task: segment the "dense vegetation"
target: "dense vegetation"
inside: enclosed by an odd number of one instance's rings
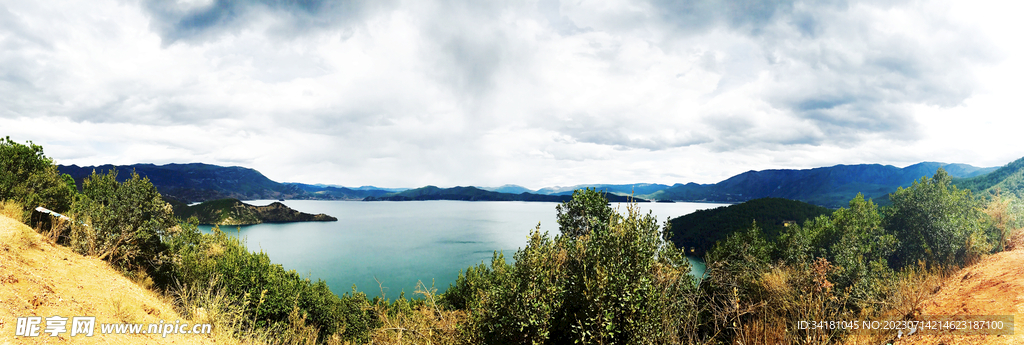
[[[804,201],[813,204],[833,208],[842,207],[858,193],[880,202],[899,187],[906,187],[920,177],[933,175],[938,169],[947,170],[952,176],[961,177],[977,176],[993,170],[989,168],[979,168],[963,164],[949,164],[926,162],[902,168],[875,164],[845,165],[799,170],[784,169],[778,170],[748,171],[714,184],[678,184],[659,192],[640,196],[660,200],[664,199],[675,200],[719,202],[738,202],[769,197]]]
[[[1012,196],[1018,199],[1024,198],[1024,157],[1010,163],[988,174],[975,177],[954,179],[954,184],[963,189],[969,189],[983,195],[992,196],[1000,194],[1004,194]]]
[[[778,198],[761,198],[738,204],[696,211],[670,220],[671,228],[671,239],[676,246],[687,250],[687,254],[702,257],[719,241],[724,239],[732,233],[748,229],[754,222],[762,230],[767,239],[776,240],[788,224],[798,224],[821,215],[829,215],[832,211],[826,208],[798,201]]]
[[[74,185],[69,176],[59,174],[51,159],[47,158],[43,152],[43,148],[30,142],[25,145],[19,144],[13,141],[9,137],[5,137],[0,143],[0,200],[13,202],[22,205],[42,206],[61,213],[66,212],[70,209],[75,190]],[[27,221],[32,209],[25,208],[21,221]]]
[[[630,207],[624,216],[610,209],[601,193],[589,189],[575,192],[572,200],[558,206],[558,222],[561,234],[553,237],[534,230],[526,247],[516,253],[512,265],[506,264],[501,254],[496,254],[490,266],[470,267],[445,294],[443,302],[451,308],[468,310],[470,317],[466,327],[468,341],[491,344],[524,344],[619,343],[624,344],[677,343],[695,340],[683,332],[697,317],[693,297],[696,286],[683,253],[664,239],[661,228],[652,214],[640,214],[635,207]]]
[[[951,184],[951,178],[941,168],[932,178],[924,177],[889,195],[893,206],[882,208],[858,194],[843,208],[782,228],[778,235],[767,236],[760,221],[717,242],[706,255],[709,275],[698,282],[689,275],[688,261],[670,239],[671,227],[630,206],[624,215],[610,209],[606,195],[594,190],[581,190],[556,207],[560,234],[553,236],[533,230],[526,247],[514,253],[510,263],[498,252],[490,263],[467,268],[443,295],[421,285],[418,299],[370,300],[357,291],[337,296],[321,281],[313,282],[271,262],[264,253],[249,252],[239,240],[218,230],[206,235],[196,229],[196,220],[177,220],[150,180],[135,173],[124,179],[115,170],[83,178],[80,192],[58,174],[39,146],[17,144],[8,139],[0,144],[0,190],[5,208],[14,203],[27,215],[37,202],[69,213],[73,222],[56,221],[40,229],[55,241],[84,254],[105,259],[139,282],[175,298],[182,314],[194,320],[213,322],[217,333],[264,343],[341,343],[522,344],[837,343],[846,335],[838,330],[803,330],[794,328],[796,320],[865,320],[896,315],[911,315],[942,273],[1005,247],[1008,236],[1022,226],[1024,208],[1012,197],[982,199]]]

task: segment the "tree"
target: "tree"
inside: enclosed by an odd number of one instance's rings
[[[506,344],[558,344],[581,343],[662,344],[689,342],[694,340],[698,308],[695,296],[696,287],[689,273],[689,264],[682,252],[665,238],[665,230],[650,213],[643,215],[635,205],[628,206],[626,215],[612,211],[603,196],[592,190],[575,191],[573,199],[557,207],[561,234],[552,238],[537,231],[532,232],[528,245],[514,255],[515,262],[509,266],[496,260],[491,270],[475,269],[449,290],[456,294],[452,299],[472,310],[473,326],[483,343]],[[474,286],[459,286],[474,282]]]
[[[573,238],[588,234],[597,229],[607,229],[608,221],[614,212],[608,204],[608,200],[599,192],[591,188],[574,190],[572,199],[556,206],[557,220],[562,234]]]
[[[62,213],[66,212],[70,207],[75,191],[73,180],[68,185],[69,176],[59,174],[51,159],[45,156],[42,147],[29,141],[26,146],[15,142],[6,136],[0,143],[0,200],[9,200],[18,203],[23,209],[24,215],[22,221],[26,221],[33,208],[40,206]]]
[[[982,250],[991,244],[986,243],[981,224],[981,213],[978,201],[973,197],[970,190],[961,190],[951,184],[951,178],[941,167],[932,178],[922,177],[920,181],[915,181],[910,188],[899,188],[889,196],[893,204],[888,210],[885,227],[895,234],[901,245],[894,255],[894,262],[901,266],[915,263],[920,260],[943,263],[963,263],[968,252]]]
[[[883,227],[883,219],[876,205],[870,200],[866,200],[859,194],[849,202],[849,207],[835,211],[832,216],[834,227],[834,242],[828,244],[829,259],[839,268],[834,282],[838,288],[851,287],[852,299],[862,309],[868,302],[880,297],[881,286],[872,277],[884,276],[889,273],[888,259],[894,252],[899,244],[895,236]]]
[[[93,173],[83,181],[81,193],[74,203],[72,214],[73,221],[70,242],[71,247],[81,253],[103,259],[118,267],[129,269],[140,267],[143,259],[154,258],[164,249],[160,237],[167,234],[167,230],[176,224],[170,205],[164,202],[148,178],[143,178],[133,172],[131,178],[121,183],[117,181],[117,171],[113,169],[106,174]]]

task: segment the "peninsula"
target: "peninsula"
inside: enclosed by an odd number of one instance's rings
[[[196,205],[189,206],[182,203],[173,203],[174,215],[184,220],[194,216],[198,219],[199,224],[212,225],[248,225],[264,223],[277,223],[315,221],[337,221],[337,218],[324,214],[310,214],[297,211],[279,202],[275,202],[265,206],[256,206],[245,203],[237,199],[228,198],[204,202]]]

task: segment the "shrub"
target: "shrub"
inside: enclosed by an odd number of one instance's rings
[[[0,141],[0,201],[11,201],[22,207],[20,221],[27,222],[34,207],[41,206],[62,213],[69,210],[75,193],[74,184],[68,185],[67,181],[71,177],[59,174],[52,160],[44,155],[42,147],[29,142],[25,145],[16,143],[10,137],[6,137]]]
[[[201,291],[216,291],[213,296],[225,296],[212,301],[244,306],[232,324],[237,323],[236,329],[282,329],[309,335],[314,328],[320,342],[333,336],[359,342],[368,342],[370,330],[378,325],[368,309],[366,295],[362,293],[345,294],[340,297],[331,292],[323,280],[313,282],[302,278],[293,270],[285,270],[280,264],[273,264],[264,252],[248,252],[241,240],[226,234],[215,227],[212,234],[204,234],[199,231],[194,219],[183,223],[169,233],[165,240],[167,250],[161,260],[169,263],[170,269],[164,274],[177,281],[178,290],[193,291],[197,285]],[[296,320],[302,320],[301,324],[295,324]]]
[[[156,270],[157,263],[150,261],[163,251],[163,244],[160,239],[175,223],[170,206],[163,201],[156,189],[147,178],[142,178],[133,172],[131,178],[121,183],[117,181],[117,170],[112,170],[105,174],[98,175],[94,173],[82,182],[82,191],[75,200],[71,214],[73,219],[69,241],[71,248],[82,254],[94,256],[108,261],[115,266],[129,271],[139,267]]]
[[[889,196],[893,204],[888,211],[885,225],[899,240],[900,246],[893,257],[899,266],[914,264],[920,260],[941,263],[963,263],[969,252],[974,253],[992,247],[983,240],[986,236],[979,233],[984,231],[982,227],[980,206],[969,190],[961,190],[951,184],[951,179],[941,167],[931,179],[924,177],[908,188],[900,188]]]
[[[514,254],[514,264],[508,265],[496,254],[490,269],[482,267],[468,269],[446,295],[445,299],[453,306],[465,306],[471,313],[470,329],[480,338],[476,341],[492,344],[589,343],[645,344],[654,343],[677,343],[695,338],[694,325],[699,309],[695,302],[696,285],[689,275],[689,265],[682,252],[666,240],[665,231],[651,214],[642,215],[633,204],[624,215],[614,212],[596,191],[585,190],[574,193],[574,199],[558,206],[561,234],[553,238],[535,229],[531,234],[527,246]]]

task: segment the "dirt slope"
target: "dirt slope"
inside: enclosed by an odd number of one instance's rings
[[[206,344],[216,342],[209,335],[170,334],[165,338],[158,334],[134,335],[101,335],[99,323],[151,323],[185,321],[159,296],[124,277],[101,260],[81,256],[62,246],[47,243],[30,228],[10,218],[0,215],[0,344],[32,344],[36,343],[59,344],[69,343],[100,344]],[[74,316],[96,316],[96,325],[93,337],[76,336],[70,339],[68,332],[53,337],[43,332],[37,337],[15,337],[17,317],[34,316],[50,317],[55,315],[70,318]]]
[[[1024,344],[1024,287],[1024,232],[1019,232],[1013,241],[1015,249],[993,255],[972,266],[966,268],[949,278],[937,293],[924,302],[921,311],[921,315],[1014,315],[1014,320],[1017,325],[1013,335],[996,336],[992,335],[963,336],[941,335],[914,335],[898,340],[896,344],[904,345],[945,344]]]

